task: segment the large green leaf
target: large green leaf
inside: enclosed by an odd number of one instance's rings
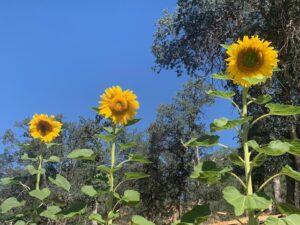
[[[139,203],[140,199],[140,193],[134,190],[126,190],[124,193],[124,194],[122,198],[123,201],[129,204],[134,204],[132,205]]]
[[[58,206],[50,206],[48,207],[47,208],[47,209],[40,213],[40,217],[41,216],[54,220],[58,220],[57,219],[56,213],[57,214],[62,211],[61,210]]]
[[[37,157],[33,157],[33,158],[28,156],[28,154],[26,153],[22,155],[21,158],[23,160],[36,161],[39,159]]]
[[[130,154],[128,160],[136,162],[138,162],[146,164],[153,163],[147,159],[142,155],[134,154]]]
[[[121,169],[123,167],[121,166],[117,166],[113,168],[110,168],[104,165],[100,165],[96,167],[107,173],[115,172]]]
[[[2,204],[0,206],[0,211],[1,213],[5,213],[12,209],[21,207],[25,205],[25,201],[23,201],[19,202],[16,198],[12,197],[9,198],[2,202]]]
[[[185,147],[209,147],[215,145],[217,145],[219,141],[219,136],[215,135],[205,135],[198,138],[193,138],[188,141],[185,143],[184,144]]]
[[[127,124],[125,124],[126,127],[131,126],[137,123],[142,119],[140,118],[137,118],[133,119],[127,122]]]
[[[96,221],[100,223],[101,224],[105,224],[106,222],[102,217],[100,214],[93,213],[89,215],[89,220]]]
[[[272,98],[270,95],[261,95],[259,96],[254,100],[253,101],[254,103],[259,104],[265,104],[273,99]]]
[[[211,132],[214,132],[224,130],[231,129],[243,124],[247,122],[250,118],[247,118],[235,120],[228,120],[227,118],[223,117],[221,118],[215,119],[213,123],[210,124],[210,128]]]
[[[81,215],[86,212],[86,206],[85,202],[81,201],[74,201],[69,207],[69,208],[62,210],[61,214],[63,215],[63,218],[67,219],[72,218],[76,216]]]
[[[57,174],[56,177],[55,181],[53,178],[49,177],[49,180],[54,184],[59,187],[65,189],[63,190],[69,191],[71,186],[67,179],[59,174]]]
[[[269,110],[269,114],[273,115],[284,116],[288,116],[300,114],[300,107],[298,106],[289,105],[273,104],[270,103],[265,105]]]
[[[147,174],[142,172],[126,172],[125,175],[125,179],[128,180],[134,180],[146,178],[150,176],[150,175]]]
[[[39,173],[39,169],[38,171],[33,165],[28,165],[25,167],[25,171],[26,170],[32,175],[38,174]],[[46,173],[45,172],[45,169],[42,168],[40,172],[42,174]]]
[[[95,197],[97,194],[97,192],[92,185],[84,185],[81,189],[82,192],[87,195],[91,197]]]
[[[60,158],[56,156],[50,156],[49,158],[44,160],[46,162],[60,162]]]
[[[19,182],[16,178],[4,177],[6,178],[1,178],[0,181],[0,185],[6,185],[19,184]]]
[[[221,91],[217,90],[210,90],[206,92],[208,94],[215,97],[221,97],[219,98],[229,99],[230,101],[231,97],[232,97],[236,94],[235,93],[234,91],[228,92]]]
[[[113,141],[116,137],[117,136],[113,134],[107,135],[105,135],[99,134],[98,137],[106,142],[108,142]]]
[[[178,225],[194,225],[199,224],[206,221],[211,215],[211,212],[208,205],[198,205],[191,208],[193,209],[189,211],[183,215]]]
[[[155,225],[154,223],[149,221],[143,217],[138,215],[135,215],[133,216],[131,222],[132,220],[132,225]]]
[[[295,214],[291,214],[293,215],[290,215],[284,218],[268,217],[266,221],[265,220],[265,225],[299,225],[300,217],[300,215]]]
[[[190,177],[194,179],[196,179],[202,182],[210,184],[213,184],[218,182],[221,181],[229,175],[226,174],[232,170],[230,167],[226,167],[223,169],[222,170],[218,168],[217,167],[216,163],[212,161],[206,161],[199,163],[196,167],[195,165],[194,170],[192,173]]]
[[[121,151],[125,150],[129,148],[132,148],[136,146],[136,142],[132,141],[134,142],[122,143],[124,144],[119,144],[120,148]]]
[[[290,148],[288,152],[289,153],[296,156],[300,157],[300,140],[298,139],[284,139],[283,141],[288,143],[291,144]]]
[[[296,208],[294,205],[287,203],[276,203],[276,205],[279,211],[283,214],[287,215],[296,214],[300,215],[300,209]]]
[[[279,140],[274,140],[276,141],[272,141],[268,144],[260,147],[255,144],[254,145],[254,141],[248,142],[250,147],[263,154],[274,156],[279,156],[284,154],[288,152],[292,146],[292,145],[287,142],[283,142]]]
[[[34,190],[29,192],[29,195],[38,199],[42,201],[46,198],[51,194],[50,190],[47,188],[45,188],[41,190]]]
[[[71,159],[75,159],[80,160],[80,159],[85,160],[93,160],[95,159],[95,155],[93,150],[89,149],[76,149],[69,153],[67,157]]]
[[[226,201],[231,205],[234,207],[235,215],[239,216],[243,214],[245,210],[262,210],[266,209],[272,204],[272,200],[265,195],[261,193],[257,193],[250,195],[244,195],[239,192],[236,188],[232,186],[227,186],[223,191],[223,196]]]
[[[287,165],[282,168],[280,173],[283,175],[290,177],[298,181],[300,181],[300,173],[294,170],[288,165]]]

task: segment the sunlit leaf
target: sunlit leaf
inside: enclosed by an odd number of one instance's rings
[[[215,145],[217,145],[219,141],[219,136],[215,135],[205,135],[198,138],[193,138],[188,141],[185,144],[184,142],[184,146],[189,147],[209,147]]]
[[[0,206],[0,211],[1,213],[5,213],[12,209],[21,207],[25,205],[25,201],[23,201],[19,202],[15,197],[11,197],[7,199],[2,202]]]
[[[62,211],[61,210],[58,206],[49,206],[48,208],[41,213],[40,212],[40,216],[41,216],[54,220],[58,219],[57,218],[56,214],[57,214]]]
[[[138,215],[133,215],[131,221],[132,221],[132,225],[155,225],[153,222],[149,221],[143,217]]]
[[[293,215],[290,215],[284,218],[268,217],[266,221],[265,220],[265,225],[298,225],[300,220],[300,215],[295,214],[291,214]]]
[[[243,124],[247,122],[250,118],[250,117],[242,119],[234,120],[228,120],[227,118],[223,117],[221,118],[215,119],[213,123],[210,124],[210,128],[211,132],[214,132],[224,130],[231,129]]]
[[[92,185],[84,185],[81,189],[82,192],[87,195],[91,197],[93,197],[97,195],[97,192]]]
[[[76,149],[69,153],[67,157],[71,159],[84,160],[93,160],[95,159],[95,155],[93,150],[89,149]]]
[[[215,97],[218,97],[226,99],[231,99],[231,96],[232,98],[235,94],[235,92],[231,91],[232,92],[228,92],[216,90],[210,90],[206,92],[208,94]]]
[[[245,210],[262,210],[266,209],[272,204],[272,200],[265,195],[261,193],[255,193],[251,195],[244,195],[239,192],[236,188],[232,186],[227,186],[223,191],[223,196],[226,201],[231,205],[234,207],[235,215],[239,216],[243,214]]]
[[[300,114],[300,107],[298,106],[289,105],[273,104],[270,103],[265,105],[269,110],[269,114],[273,115],[284,116],[288,116]]]
[[[265,104],[272,100],[272,97],[269,95],[261,95],[257,97],[253,102],[257,104]]]
[[[63,190],[69,191],[71,186],[67,179],[59,174],[57,174],[56,177],[55,181],[53,178],[49,177],[49,180],[54,184],[59,187],[65,189]]]
[[[38,199],[42,201],[46,198],[51,194],[50,190],[47,188],[45,188],[41,190],[33,190],[29,192],[29,195]]]

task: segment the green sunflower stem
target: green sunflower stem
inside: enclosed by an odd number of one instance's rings
[[[251,155],[247,141],[248,143],[248,138],[249,124],[247,123],[242,126],[242,140],[244,155],[245,172],[246,184],[246,189],[247,195],[249,195],[253,194],[252,178],[251,173],[251,163],[250,159]],[[248,113],[247,104],[247,102],[248,88],[243,88],[242,91],[242,118],[246,118]],[[251,225],[257,225],[256,221],[255,216],[253,211],[249,210],[248,213],[248,224]]]
[[[113,209],[114,191],[114,169],[116,161],[116,145],[115,140],[113,140],[111,148],[111,172],[109,174],[109,185],[110,191],[109,204],[109,208],[108,212],[112,211]],[[111,219],[107,221],[107,225],[111,225],[113,223],[113,219],[112,221]],[[114,135],[116,132],[116,128],[114,125],[113,130]]]
[[[40,155],[38,157],[39,162],[38,171],[36,177],[37,175],[36,184],[36,190],[40,190],[40,181],[42,170],[43,157],[44,156]]]

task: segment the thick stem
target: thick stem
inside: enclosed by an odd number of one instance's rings
[[[38,172],[36,176],[37,176],[36,183],[36,190],[40,190],[40,183],[41,173],[43,160],[43,156],[41,155],[39,156],[38,157],[39,161]]]
[[[251,167],[250,160],[251,154],[249,150],[248,141],[248,137],[249,125],[250,124],[246,123],[242,126],[242,141],[244,154],[245,172],[246,183],[247,191],[247,195],[249,195],[253,194],[252,180],[251,171]],[[248,111],[247,106],[247,102],[248,88],[243,88],[242,93],[242,118],[243,118],[247,117]],[[257,225],[253,210],[252,212],[250,209],[248,212],[248,224],[251,225]]]

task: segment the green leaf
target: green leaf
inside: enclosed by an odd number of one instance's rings
[[[271,205],[272,201],[272,200],[265,195],[261,193],[255,193],[251,195],[242,195],[236,188],[232,186],[227,186],[223,191],[223,196],[226,201],[231,205],[234,207],[235,215],[239,216],[243,214],[245,210],[262,210],[266,209]]]
[[[62,211],[61,210],[58,206],[50,206],[48,207],[47,208],[47,209],[40,213],[40,217],[41,216],[54,220],[58,220],[57,219],[56,213],[57,214]]]
[[[282,155],[286,153],[290,150],[290,148],[292,145],[286,142],[283,142],[279,140],[274,140],[276,141],[272,141],[268,144],[255,149],[257,151],[264,154],[274,156],[278,156]]]
[[[132,221],[132,225],[155,225],[154,223],[149,221],[143,217],[138,215],[133,215],[131,221]]]
[[[136,142],[132,141],[134,142],[125,143],[123,144],[119,144],[120,148],[121,151],[125,150],[129,148],[135,147],[136,146]]]
[[[300,107],[298,106],[289,105],[273,104],[266,104],[265,106],[270,110],[269,113],[269,114],[273,115],[284,116],[288,116],[300,114]]]
[[[112,168],[107,167],[104,165],[100,165],[96,167],[107,173],[115,172],[121,169],[122,167],[123,166],[119,166]]]
[[[214,79],[226,80],[230,80],[231,79],[228,75],[224,74],[220,74],[214,73],[216,74],[212,74],[211,77]]]
[[[29,157],[27,153],[26,153],[22,155],[21,158],[23,160],[36,161],[38,160],[37,157],[36,157],[33,158]]]
[[[97,195],[97,192],[92,185],[84,185],[81,189],[82,192],[87,195],[91,197],[93,197]]]
[[[220,46],[226,50],[228,50],[230,46],[225,44],[220,44]]]
[[[56,143],[46,143],[46,148],[49,149],[54,146],[59,146],[62,144]]]
[[[244,119],[233,120],[229,120],[226,118],[222,117],[222,118],[215,119],[213,123],[210,124],[210,128],[211,132],[214,132],[224,130],[231,129],[236,127],[245,123],[250,119],[249,117]]]
[[[19,220],[15,223],[13,224],[15,225],[26,225],[26,224],[23,220]]]
[[[208,205],[196,205],[198,206],[194,206],[192,210],[184,214],[181,219],[179,224],[177,225],[190,225],[199,224],[206,221],[211,215],[211,212]]]
[[[276,205],[278,209],[280,212],[281,213],[287,215],[296,214],[300,215],[300,209],[296,208],[294,205],[287,203],[276,203]]]
[[[46,159],[43,161],[48,162],[60,162],[60,158],[56,156],[50,156],[49,159]]]
[[[84,160],[93,160],[95,159],[95,155],[93,150],[89,149],[76,149],[69,153],[67,157],[71,159]]]
[[[243,77],[242,79],[246,81],[252,85],[254,85],[266,82],[267,78],[263,76],[257,76],[255,77]]]
[[[116,219],[121,215],[117,212],[110,211],[108,214],[108,219],[110,220],[114,220]],[[112,225],[117,225],[115,224],[114,224]]]
[[[129,122],[125,125],[126,127],[131,126],[137,123],[142,119],[138,118],[135,118],[137,119],[134,119],[130,121],[127,121]]]
[[[117,137],[114,135],[105,135],[99,134],[98,137],[103,140],[107,142],[109,142],[115,139]]]
[[[134,190],[126,190],[124,193],[124,194],[122,198],[123,201],[130,204],[135,204],[139,203],[140,199],[140,193]]]
[[[146,164],[153,163],[147,159],[142,155],[135,154],[131,154],[130,153],[129,158],[128,160],[136,162],[138,162]]]
[[[252,162],[252,166],[254,167],[258,167],[262,166],[267,159],[267,155],[265,154],[260,153],[258,154],[254,157],[254,158]]]
[[[134,180],[146,178],[150,176],[151,175],[146,174],[142,172],[126,172],[125,175],[125,179],[128,180]]]
[[[111,134],[114,132],[113,128],[111,127],[103,127],[104,130]]]
[[[25,167],[25,171],[26,170],[32,175],[38,174],[39,172],[37,169],[35,169],[33,165],[28,165]],[[44,174],[45,170],[45,169],[42,168],[40,172],[41,174]]]
[[[91,107],[92,110],[98,114],[99,114],[99,108],[97,107]]]
[[[281,174],[292,178],[298,181],[300,181],[300,173],[294,170],[288,165],[287,165],[283,167],[280,172]]]
[[[29,192],[29,195],[38,199],[42,201],[46,198],[51,194],[50,190],[47,188],[45,188],[41,190],[34,190]]]
[[[6,185],[19,184],[19,182],[16,178],[4,177],[6,178],[1,178],[0,181],[1,186],[2,185]]]
[[[89,220],[96,221],[102,224],[105,224],[106,222],[107,221],[103,220],[102,216],[99,214],[93,213],[89,215]]]
[[[257,97],[253,102],[257,104],[261,104],[259,105],[265,104],[272,100],[272,97],[269,95],[261,95]]]
[[[208,94],[215,97],[218,97],[230,100],[232,96],[233,97],[235,94],[235,92],[231,91],[232,92],[227,92],[216,90],[210,90],[206,92]]]
[[[9,198],[2,202],[1,206],[0,207],[0,211],[1,213],[5,213],[12,209],[21,207],[25,205],[25,201],[23,201],[19,202],[16,198],[12,197]]]
[[[86,206],[85,202],[81,201],[76,201],[71,204],[71,205],[68,209],[64,209],[61,213],[63,216],[63,218],[67,219],[72,218],[76,216],[84,214],[86,210]]]
[[[217,168],[216,163],[212,161],[206,161],[199,163],[196,167],[195,165],[194,170],[192,173],[190,177],[194,179],[196,179],[202,182],[210,184],[213,184],[223,180],[229,176],[226,174],[232,170],[230,167],[225,167],[225,168],[221,170],[222,169]]]
[[[184,144],[185,147],[209,147],[215,145],[217,145],[219,141],[219,136],[215,135],[205,135],[199,138],[193,138],[188,141],[185,143]]]
[[[284,218],[282,218],[268,217],[266,221],[265,220],[265,225],[298,225],[300,220],[300,215],[293,214],[288,216]]]
[[[57,174],[56,177],[55,181],[53,178],[49,177],[49,180],[54,184],[59,187],[65,189],[63,190],[69,191],[71,186],[67,179],[59,174]]]
[[[282,141],[289,143],[291,145],[289,150],[288,153],[289,153],[296,156],[300,157],[300,140],[298,139],[294,139],[288,140],[290,139],[285,139]]]
[[[229,156],[229,160],[234,164],[240,167],[244,168],[244,160],[235,152],[231,153]]]

